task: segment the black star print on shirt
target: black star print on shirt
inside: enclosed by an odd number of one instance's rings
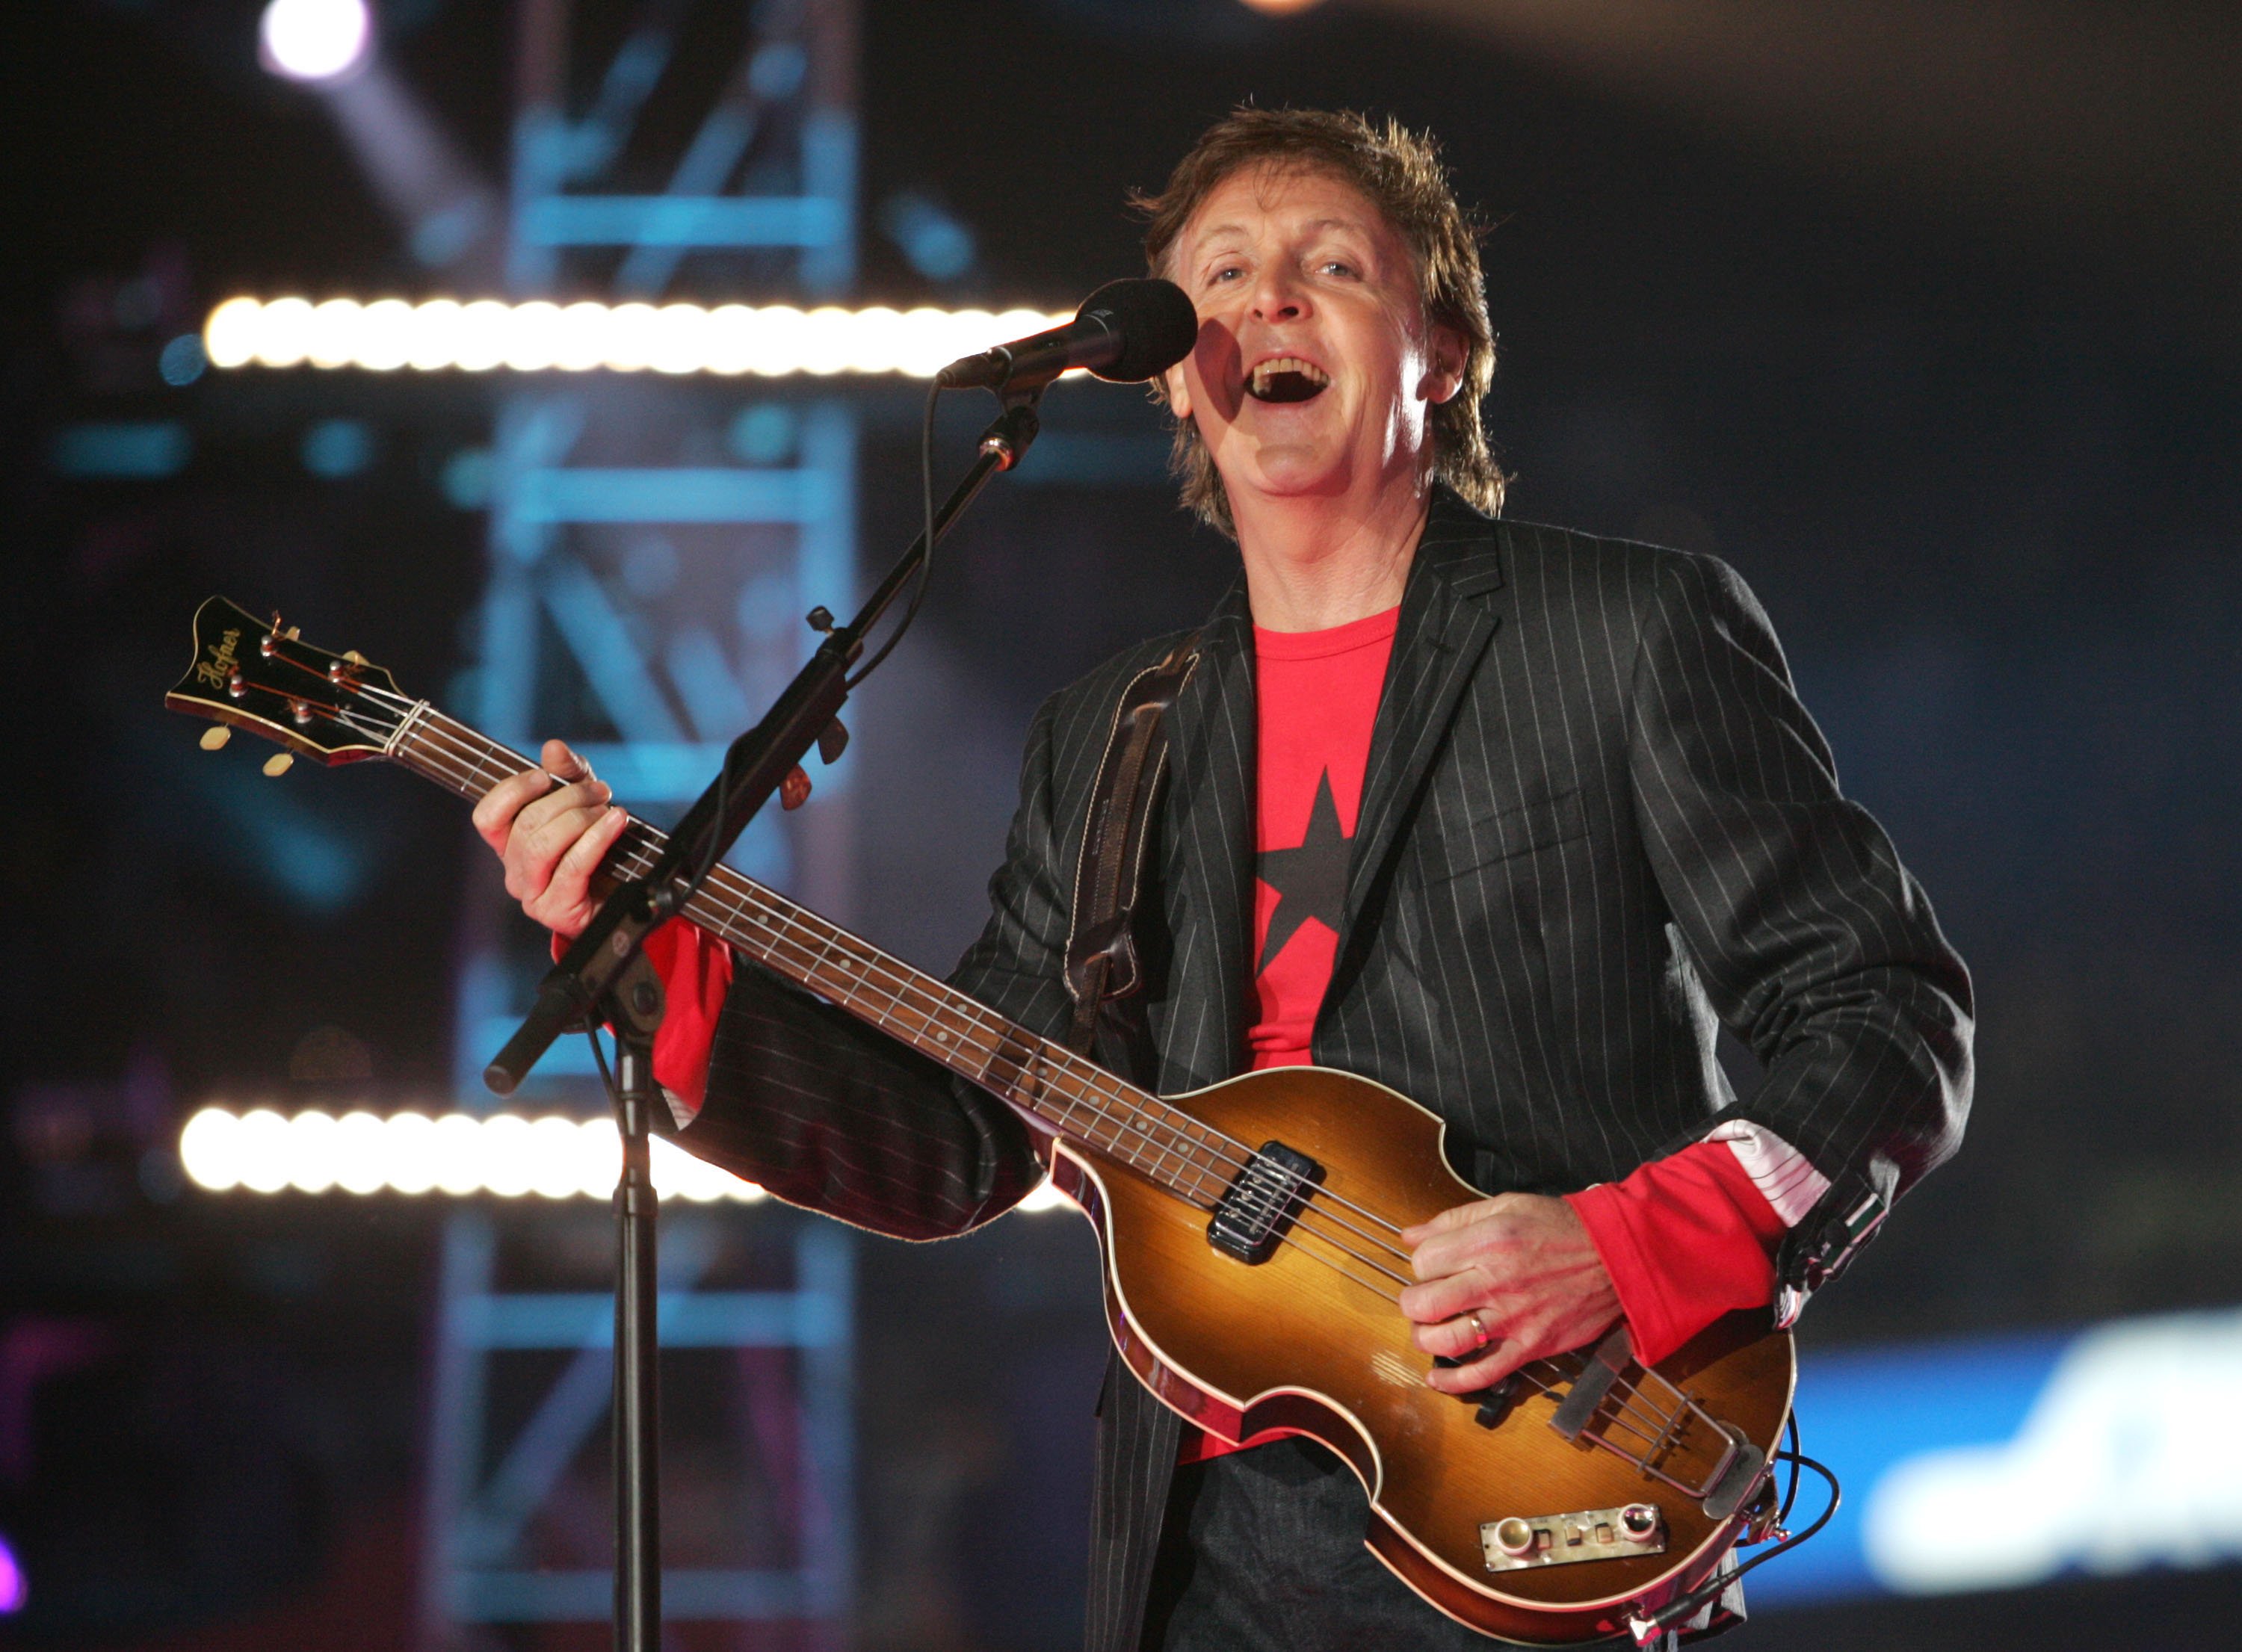
[[[1351,853],[1351,839],[1341,832],[1327,767],[1320,777],[1304,841],[1294,849],[1261,851],[1257,857],[1257,875],[1279,893],[1280,901],[1271,919],[1264,951],[1255,973],[1264,973],[1306,920],[1316,918],[1336,933],[1341,926]]]

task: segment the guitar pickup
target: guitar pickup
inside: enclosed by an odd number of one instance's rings
[[[1273,1140],[1262,1147],[1232,1180],[1217,1205],[1207,1232],[1210,1243],[1218,1250],[1250,1265],[1265,1261],[1324,1172],[1317,1161]]]

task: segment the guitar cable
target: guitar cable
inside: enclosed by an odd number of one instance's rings
[[[1787,1426],[1788,1448],[1774,1453],[1774,1461],[1790,1464],[1790,1481],[1772,1529],[1783,1532],[1797,1494],[1801,1468],[1811,1470],[1827,1482],[1829,1501],[1816,1519],[1800,1532],[1786,1534],[1771,1546],[1731,1570],[1722,1572],[1638,1622],[1637,1639],[1644,1638],[1644,1631],[1657,1633],[1676,1628],[1757,1567],[1799,1546],[1819,1534],[1834,1516],[1843,1499],[1839,1478],[1827,1465],[1805,1455],[1800,1448],[1800,1433],[1794,1410]]]
[[[1775,1527],[1787,1531],[1789,1520],[1796,1498],[1799,1484],[1799,1464],[1796,1455],[1802,1452],[1801,1435],[1795,1407],[1786,1420],[1787,1450],[1793,1455],[1789,1483],[1775,1522]]]

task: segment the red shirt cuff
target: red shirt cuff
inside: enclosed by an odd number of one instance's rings
[[[1704,1142],[1641,1167],[1621,1182],[1601,1184],[1565,1197],[1582,1221],[1620,1299],[1637,1359],[1646,1365],[1659,1363],[1724,1313],[1771,1302],[1775,1283],[1770,1253],[1787,1227],[1725,1143]]]
[[[653,1070],[655,1082],[695,1114],[705,1099],[708,1064],[716,1026],[732,980],[732,957],[728,947],[681,918],[674,918],[648,933],[641,949],[664,985],[666,1001],[664,1015],[654,1040]],[[565,953],[567,942],[555,935],[552,949],[556,960]]]

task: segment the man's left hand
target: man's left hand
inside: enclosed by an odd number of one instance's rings
[[[1413,1341],[1426,1354],[1468,1361],[1460,1366],[1434,1368],[1426,1379],[1436,1390],[1467,1395],[1491,1386],[1524,1363],[1590,1344],[1620,1317],[1621,1305],[1581,1221],[1561,1198],[1511,1193],[1453,1208],[1402,1232],[1419,1282],[1400,1293],[1400,1308],[1415,1324]]]

